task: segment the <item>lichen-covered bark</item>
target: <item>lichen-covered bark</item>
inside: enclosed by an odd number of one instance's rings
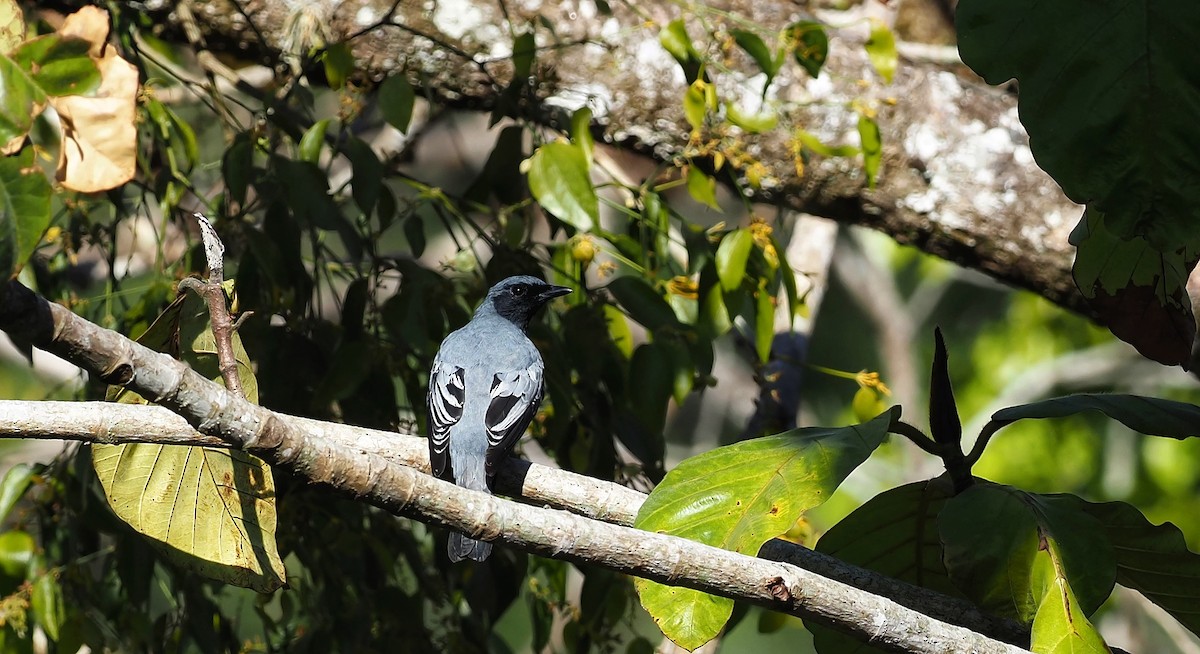
[[[780,125],[764,135],[744,134],[734,130],[702,137],[721,137],[765,166],[766,180],[755,198],[784,204],[795,210],[880,230],[907,244],[1034,291],[1063,306],[1086,312],[1069,274],[1072,252],[1065,239],[1081,212],[1034,163],[1011,94],[985,86],[964,70],[902,60],[893,83],[885,84],[873,70],[862,47],[866,30],[859,16],[821,10],[815,17],[846,28],[830,28],[831,54],[819,78],[810,80],[795,64],[785,65],[766,96],[781,108]],[[314,42],[331,42],[367,30],[354,40],[354,53],[369,78],[405,73],[434,99],[458,106],[493,108],[510,82],[513,35],[533,29],[539,47],[533,69],[537,87],[528,87],[511,106],[528,119],[552,125],[575,107],[590,105],[607,141],[669,161],[695,153],[681,105],[686,86],[681,68],[658,42],[659,28],[684,13],[679,4],[664,2],[611,3],[612,15],[599,14],[595,0],[520,0],[502,3],[435,0],[399,3],[389,21],[391,3],[378,0],[301,3],[259,0],[239,6],[219,0],[192,3],[198,20],[210,36],[210,47],[273,53],[303,51]],[[798,19],[813,18],[797,3],[720,0],[684,15],[696,48],[703,50],[721,98],[751,110],[757,109],[763,77],[726,35],[729,28],[759,28],[769,45],[781,28]],[[828,143],[857,145],[857,115],[851,105],[875,113],[883,133],[883,169],[877,188],[867,189],[858,159],[815,159],[797,173],[793,133],[802,128]]]

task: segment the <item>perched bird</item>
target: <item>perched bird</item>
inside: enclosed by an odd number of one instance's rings
[[[530,276],[513,276],[493,285],[468,324],[446,337],[433,361],[427,397],[430,458],[433,473],[443,479],[448,469],[457,486],[490,493],[497,470],[535,415],[543,396],[543,363],[539,352],[525,333],[531,318],[548,300],[572,292],[570,288],[552,285]],[[484,562],[493,546],[452,531],[448,544],[449,559],[454,562],[467,558]]]

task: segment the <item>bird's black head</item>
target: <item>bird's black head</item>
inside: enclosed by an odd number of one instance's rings
[[[524,329],[537,311],[551,299],[571,292],[571,288],[552,285],[531,276],[513,276],[499,282],[490,289],[481,309],[486,309],[489,305],[499,314]]]

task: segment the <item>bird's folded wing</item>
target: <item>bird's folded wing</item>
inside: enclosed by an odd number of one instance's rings
[[[450,429],[462,418],[465,396],[465,372],[462,367],[435,361],[431,373],[427,401],[429,417],[430,463],[434,476],[442,477],[448,466]]]
[[[485,420],[489,444],[485,460],[486,475],[490,480],[510,449],[525,431],[537,410],[543,391],[543,366],[539,360],[525,369],[498,372],[494,375],[490,391],[490,400]]]

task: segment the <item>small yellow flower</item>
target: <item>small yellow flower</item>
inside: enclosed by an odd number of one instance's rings
[[[856,382],[862,387],[875,389],[884,395],[891,396],[891,391],[881,379],[878,372],[869,372],[863,369],[855,377]]]
[[[698,299],[698,282],[686,276],[676,276],[668,282],[667,287],[669,292],[687,299]]]
[[[597,250],[595,243],[589,235],[576,235],[570,239],[568,243],[571,253],[572,258],[576,261],[580,263],[585,267],[591,264],[595,257]]]

